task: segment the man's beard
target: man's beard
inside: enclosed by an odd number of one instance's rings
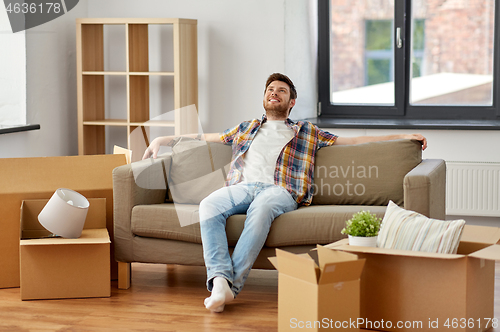
[[[266,114],[275,117],[283,117],[287,118],[288,116],[289,108],[288,103],[282,104],[281,103],[276,105],[270,104],[272,103],[265,102],[264,105],[264,109],[266,110]]]

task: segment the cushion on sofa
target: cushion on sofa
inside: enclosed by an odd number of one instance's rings
[[[403,180],[406,174],[421,162],[421,144],[416,140],[399,140],[375,142],[356,145],[336,145],[319,149],[316,155],[315,172],[313,190],[313,204],[362,205],[387,205],[390,199],[399,205],[403,205]]]
[[[132,209],[131,222],[131,232],[138,236],[155,238],[168,239],[197,243],[201,243],[201,238],[199,226],[198,211],[198,205],[165,203],[161,204],[137,205]],[[179,220],[179,217],[185,221],[190,219],[194,222],[187,226],[182,227]]]
[[[172,158],[168,180],[168,185],[171,197],[175,203],[182,204],[199,204],[201,200],[217,189],[223,187],[229,167],[231,159],[231,147],[220,143],[212,143],[186,138],[181,138],[172,149]]]
[[[282,215],[275,219],[273,223],[265,245],[269,247],[276,247],[302,245],[329,244],[345,237],[340,232],[344,225],[345,221],[352,217],[353,213],[363,210],[368,210],[382,217],[386,208],[385,206],[325,206],[317,205],[315,206],[302,207],[297,210]],[[133,207],[131,225],[132,231],[135,235],[145,237],[167,239],[197,243],[201,243],[201,237],[198,220],[198,205],[164,203],[166,204],[140,205]],[[245,220],[245,214],[231,216],[227,221],[226,230],[229,246],[235,246],[242,232]],[[190,226],[181,227],[179,218],[194,221]]]

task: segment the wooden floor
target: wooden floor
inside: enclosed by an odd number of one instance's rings
[[[205,288],[205,267],[191,267],[171,265],[132,264],[132,287],[128,290],[117,290],[117,282],[112,281],[112,293],[110,298],[20,301],[20,288],[0,289],[0,331],[90,331],[94,332],[107,331],[196,331],[200,332],[235,331],[277,331],[277,271],[253,270],[248,279],[243,292],[221,314],[211,313],[203,305],[204,299],[211,294]]]
[[[21,301],[19,288],[7,289],[0,289],[0,331],[122,331],[198,331],[202,332],[221,331],[277,331],[277,271],[253,270],[248,279],[245,288],[235,301],[226,307],[222,314],[211,313],[204,308],[203,301],[209,294],[205,287],[205,271],[203,267],[170,266],[146,264],[132,264],[133,275],[132,286],[129,290],[117,290],[116,282],[112,282],[112,294],[111,298]],[[496,264],[495,303],[495,317],[500,318],[500,263]],[[500,328],[488,330],[500,332]]]

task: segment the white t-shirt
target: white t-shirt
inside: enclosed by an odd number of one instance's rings
[[[267,120],[260,128],[244,156],[244,165],[242,182],[261,182],[274,184],[274,176],[277,160],[281,152],[285,146],[294,136],[294,131],[286,125],[284,121],[271,121]]]

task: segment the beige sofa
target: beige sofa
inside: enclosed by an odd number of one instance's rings
[[[419,141],[397,140],[346,146],[333,146],[319,149],[316,156],[314,196],[312,205],[299,207],[296,211],[283,214],[274,221],[267,240],[253,268],[273,269],[266,257],[275,256],[275,249],[279,248],[297,253],[309,251],[318,244],[327,244],[345,237],[340,233],[346,220],[360,210],[369,210],[382,218],[389,200],[407,209],[419,212],[429,217],[440,219],[445,218],[445,188],[446,168],[443,160],[421,160],[421,147]],[[130,262],[194,265],[204,265],[197,211],[199,201],[212,191],[222,186],[231,156],[231,147],[221,144],[189,140],[179,142],[173,149],[173,153],[154,160],[142,161],[119,167],[113,170],[114,210],[114,237],[115,257],[119,264],[119,288],[130,287]],[[226,230],[230,247],[234,246],[242,231],[245,215],[236,215],[228,218]]]

